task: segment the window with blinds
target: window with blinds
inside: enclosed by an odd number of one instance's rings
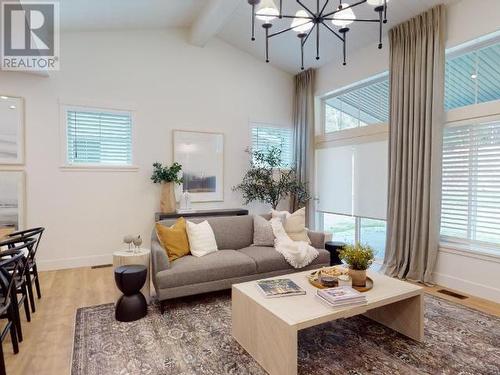
[[[445,129],[443,138],[442,199],[441,235],[448,241],[453,241],[489,247],[500,253],[500,202],[500,120],[495,120],[453,126],[448,125]]]
[[[77,109],[73,108],[65,108],[66,127],[67,163],[70,165],[132,165],[132,121],[131,114],[127,112],[105,111],[107,110],[81,108]]]
[[[282,168],[290,168],[293,163],[293,155],[292,151],[293,147],[293,131],[291,128],[254,125],[251,129],[252,145],[253,150],[267,151],[273,146],[281,149],[282,153],[281,155],[283,162]]]

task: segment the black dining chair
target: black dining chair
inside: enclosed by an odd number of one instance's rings
[[[13,348],[13,352],[17,354],[19,349],[16,326],[16,318],[15,311],[18,308],[12,302],[12,297],[16,281],[15,276],[18,272],[19,268],[23,263],[23,255],[21,251],[26,247],[24,244],[18,247],[13,248],[9,251],[17,251],[17,254],[7,258],[0,260],[0,289],[1,293],[0,298],[0,319],[7,319],[7,324],[5,325],[0,333],[0,375],[5,375],[6,373],[3,349],[3,342],[9,332],[10,332],[11,340]]]
[[[33,292],[32,283],[34,283],[36,290],[38,299],[42,298],[41,297],[41,291],[37,267],[36,260],[36,253],[42,237],[45,228],[41,227],[37,227],[19,231],[17,231],[9,234],[8,237],[19,237],[27,239],[31,238],[37,240],[32,250],[28,256],[28,263],[29,275],[30,279],[28,287],[28,293],[32,312],[35,312],[36,310],[35,302]]]
[[[0,249],[4,249],[7,248],[7,250],[0,251],[0,261],[15,256],[20,253],[22,255],[21,260],[21,264],[15,272],[8,268],[13,268],[13,264],[5,266],[5,269],[11,273],[15,280],[15,284],[12,297],[12,303],[16,308],[16,321],[17,333],[19,342],[23,342],[23,337],[19,310],[20,312],[20,307],[24,305],[24,309],[27,321],[31,321],[30,307],[28,302],[29,294],[28,290],[30,281],[28,257],[34,246],[37,240],[30,238],[16,237],[0,242]],[[20,296],[18,300],[18,295]]]

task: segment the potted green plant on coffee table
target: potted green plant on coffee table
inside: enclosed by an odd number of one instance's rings
[[[339,252],[339,256],[349,267],[349,274],[351,277],[353,286],[358,286],[362,287],[366,285],[366,270],[372,265],[374,258],[374,252],[371,246],[358,244],[352,245],[345,245]]]
[[[179,175],[183,167],[175,161],[170,167],[164,166],[158,162],[153,163],[153,173],[150,179],[155,183],[160,183],[161,187],[160,208],[162,213],[171,213],[176,211],[175,188],[174,184],[180,184],[184,181]]]

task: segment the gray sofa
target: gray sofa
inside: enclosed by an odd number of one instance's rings
[[[277,276],[289,273],[328,266],[330,261],[330,253],[324,249],[325,237],[324,233],[309,231],[308,234],[313,246],[319,250],[319,256],[309,265],[301,269],[295,269],[287,263],[283,256],[271,247],[252,246],[253,240],[253,215],[245,216],[189,218],[189,220],[197,223],[207,219],[214,232],[219,251],[200,257],[189,255],[170,262],[164,249],[159,242],[155,230],[153,230],[151,247],[152,255],[152,280],[163,311],[166,300],[178,297],[226,289],[230,288],[232,284],[269,277]],[[164,225],[171,226],[176,219],[169,219],[158,222]]]

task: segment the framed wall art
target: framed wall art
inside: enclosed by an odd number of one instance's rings
[[[224,179],[224,135],[220,133],[214,133],[190,131],[173,130],[173,140],[174,160],[182,165],[183,179],[184,180],[182,190],[190,193],[193,202],[223,201]]]

